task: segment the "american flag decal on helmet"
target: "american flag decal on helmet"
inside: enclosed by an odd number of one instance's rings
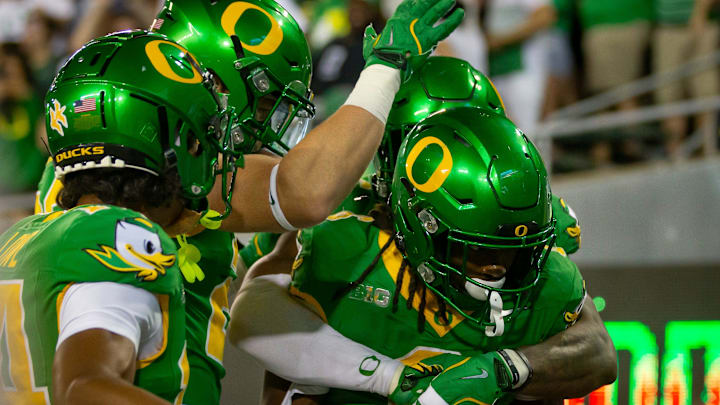
[[[164,23],[164,19],[160,18],[155,18],[150,28],[150,31],[155,31],[160,29]]]
[[[87,99],[78,100],[73,103],[74,111],[75,113],[90,112],[96,110],[96,101],[95,97],[85,98]]]

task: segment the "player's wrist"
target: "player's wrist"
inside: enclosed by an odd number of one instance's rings
[[[394,100],[395,96],[399,89],[401,82],[401,76],[400,71],[396,68],[380,64],[374,64],[365,68],[362,72],[352,92],[346,101],[344,105],[352,105],[364,109],[373,115],[385,124]]]
[[[533,374],[532,368],[526,356],[518,350],[508,349],[502,349],[496,352],[499,358],[501,364],[502,370],[497,370],[498,372],[498,380],[502,379],[499,375],[505,375],[505,381],[502,383],[498,381],[502,389],[516,391],[521,389],[529,383]],[[499,371],[503,371],[502,374]]]

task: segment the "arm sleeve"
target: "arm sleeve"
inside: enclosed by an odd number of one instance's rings
[[[324,322],[307,308],[288,294],[290,276],[283,274],[259,276],[247,282],[241,289],[233,306],[231,340],[232,344],[250,355],[264,368],[281,377],[299,384],[329,387],[376,393],[387,397],[396,372],[403,364],[343,336]]]
[[[69,287],[62,301],[58,322],[60,331],[56,348],[71,335],[91,329],[103,329],[127,338],[132,341],[135,347],[138,359],[148,358],[161,349],[163,341],[163,320],[161,308],[155,296],[146,290],[124,284],[108,282],[74,284]]]

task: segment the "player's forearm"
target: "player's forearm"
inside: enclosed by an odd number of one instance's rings
[[[278,198],[287,218],[292,225],[299,228],[315,225],[325,219],[342,201],[353,188],[373,157],[382,138],[384,124],[372,114],[361,108],[354,106],[344,106],[325,122],[316,128],[295,148],[283,159],[278,170]]]
[[[289,275],[265,275],[247,281],[240,291],[231,309],[231,321],[228,330],[228,337],[231,344],[249,354],[265,369],[287,380],[301,384],[370,392],[387,396],[395,374],[402,364],[378,353],[367,347],[346,338],[333,329],[299,302],[288,295]],[[360,373],[361,369],[373,369],[371,373]]]
[[[533,369],[533,376],[528,385],[521,390],[519,394],[537,398],[562,398],[581,397],[604,385],[612,383],[617,377],[616,353],[613,344],[591,299],[588,297],[578,322],[566,330],[553,336],[540,344],[520,348],[521,352],[527,357]]]
[[[290,224],[296,228],[307,227],[319,223],[336,208],[353,188],[372,159],[381,141],[385,123],[401,81],[400,70],[381,65],[373,65],[364,69],[345,105],[326,121],[314,130],[283,158],[278,170],[277,189],[280,205]]]
[[[170,403],[120,378],[100,377],[94,377],[80,378],[76,379],[70,383],[63,395],[54,397],[55,403],[59,405],[69,404],[76,405],[170,405]]]

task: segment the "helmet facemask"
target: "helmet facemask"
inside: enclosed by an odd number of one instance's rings
[[[485,327],[487,336],[503,335],[504,323],[509,322],[517,315],[515,310],[526,306],[530,291],[537,283],[554,241],[553,227],[547,225],[544,229],[522,237],[485,235],[450,228],[428,210],[421,210],[418,215],[432,251],[427,260],[418,266],[418,272],[431,290],[447,301],[451,306],[466,318]],[[509,230],[517,226],[501,227]]]
[[[246,115],[240,123],[243,132],[250,134],[251,138],[260,143],[250,147],[250,151],[257,151],[259,144],[264,146],[276,154],[283,155],[303,139],[309,130],[311,122],[315,115],[315,108],[312,102],[313,95],[311,90],[300,81],[296,80],[283,84],[257,57],[247,57],[237,61],[235,65],[247,84],[249,105],[254,114]]]

